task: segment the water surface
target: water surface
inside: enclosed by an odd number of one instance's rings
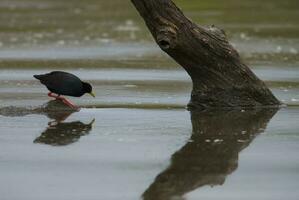
[[[155,45],[143,22],[129,1],[117,0],[112,1],[94,0],[81,1],[77,0],[64,1],[52,0],[2,0],[0,4],[0,186],[1,200],[37,200],[41,199],[82,200],[128,200],[141,199],[148,200],[243,199],[274,200],[287,199],[298,200],[299,142],[299,72],[298,61],[299,5],[297,0],[266,0],[261,2],[256,0],[200,1],[175,1],[191,19],[203,25],[214,24],[224,29],[233,45],[238,49],[245,61],[287,107],[281,109],[190,112],[185,109],[190,97],[191,81],[187,74]],[[92,83],[97,94],[95,99],[88,96],[70,99],[83,108],[76,112],[48,98],[46,88],[31,76],[52,70],[63,70],[71,72]]]

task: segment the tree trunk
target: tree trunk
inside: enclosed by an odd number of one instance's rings
[[[193,84],[193,88],[189,105],[192,108],[228,108],[237,107],[239,108],[269,106],[277,106],[281,104],[274,96],[264,83],[242,62],[238,53],[229,43],[223,30],[213,26],[207,28],[197,25],[183,15],[181,10],[170,0],[131,0],[138,11],[145,21],[146,24],[160,48],[164,51],[183,67],[191,77]]]

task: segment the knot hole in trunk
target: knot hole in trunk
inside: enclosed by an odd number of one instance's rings
[[[171,48],[174,48],[176,44],[176,40],[177,34],[175,30],[171,27],[167,27],[160,30],[157,35],[157,42],[160,47],[164,50],[167,50]]]
[[[170,42],[167,38],[163,38],[163,39],[158,40],[158,44],[162,49],[166,50],[170,48]]]

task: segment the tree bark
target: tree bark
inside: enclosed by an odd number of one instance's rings
[[[202,109],[209,108],[228,108],[277,106],[281,104],[274,96],[264,83],[243,63],[237,51],[228,42],[224,31],[214,26],[207,27],[203,27],[194,23],[189,19],[185,17],[181,10],[170,0],[131,0],[138,11],[145,21],[146,24],[160,48],[170,56],[185,69],[192,79],[193,85],[189,107]]]

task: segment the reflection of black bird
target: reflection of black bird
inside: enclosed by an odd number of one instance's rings
[[[68,105],[73,108],[78,108],[71,103],[71,102],[60,96],[61,95],[71,96],[76,97],[80,97],[86,93],[88,93],[94,97],[95,97],[94,93],[92,91],[92,86],[88,83],[82,81],[76,76],[72,74],[66,72],[58,71],[54,71],[49,73],[40,75],[34,75],[34,77],[47,87],[50,92],[48,96],[56,98],[61,100]],[[57,95],[57,96],[53,94],[52,93],[58,94]]]
[[[47,115],[47,117],[54,120],[54,121],[49,122],[47,129],[43,132],[42,132],[40,136],[34,140],[34,143],[42,143],[51,145],[55,146],[66,145],[76,142],[81,136],[89,134],[90,131],[95,120],[88,124],[85,124],[79,121],[71,122],[62,122],[67,118],[75,111],[67,107],[60,101],[54,100],[49,102],[44,106],[42,108],[43,113]]]
[[[57,146],[58,145],[65,145],[70,144],[77,141],[81,136],[89,134],[90,131],[95,120],[88,124],[85,124],[79,121],[71,122],[62,122],[68,118],[73,112],[74,114],[75,110],[67,106],[59,100],[52,100],[42,106],[33,108],[19,107],[8,107],[0,108],[0,115],[11,117],[21,117],[32,114],[45,115],[52,120],[48,124],[47,128],[39,137],[34,140],[35,143],[41,143],[53,145]]]
[[[244,112],[236,111],[207,111],[201,112],[191,111],[191,117],[193,130],[189,142],[178,151],[172,155],[170,166],[164,171],[159,174],[143,195],[143,200],[160,200],[183,199],[184,194],[206,185],[221,185],[225,182],[226,176],[236,170],[238,166],[238,155],[240,151],[248,146],[257,135],[265,129],[269,121],[278,110],[249,110]]]
[[[52,119],[57,122],[61,122],[65,120],[67,118],[73,113],[75,112],[75,110],[66,106],[62,101],[58,100],[52,100],[48,102],[45,105],[40,108],[39,108],[35,110],[45,115],[50,119]]]
[[[76,142],[82,136],[89,134],[92,128],[92,124],[93,124],[95,120],[94,119],[91,123],[87,124],[85,124],[79,121],[71,122],[66,122],[50,123],[48,127],[39,137],[34,140],[34,143],[41,143],[48,144],[54,146],[58,146],[67,145]]]

